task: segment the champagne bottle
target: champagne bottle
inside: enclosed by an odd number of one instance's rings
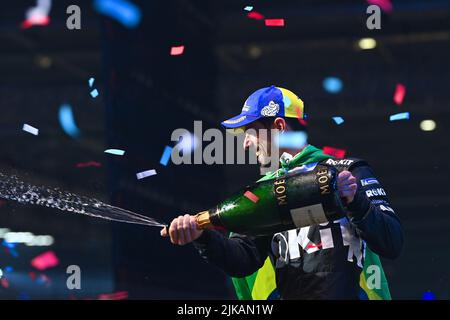
[[[232,196],[210,210],[201,212],[196,215],[196,220],[200,229],[225,229],[233,232],[252,235],[264,235],[326,222],[341,218],[345,214],[345,210],[337,191],[336,181],[337,171],[334,167],[319,164],[313,170],[306,172],[292,172],[284,176],[271,180],[260,182],[248,187],[243,191]],[[245,191],[249,191],[260,199],[255,203],[243,195]]]

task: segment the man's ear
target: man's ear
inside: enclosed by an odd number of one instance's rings
[[[273,124],[273,128],[276,129],[277,129],[281,132],[284,132],[287,128],[287,124],[284,118],[278,117],[274,120]]]

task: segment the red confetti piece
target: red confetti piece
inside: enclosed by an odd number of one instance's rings
[[[101,163],[94,161],[88,161],[90,162],[78,163],[76,165],[77,168],[94,167],[101,167]]]
[[[29,272],[29,277],[34,281],[36,278],[36,273],[34,272]]]
[[[59,260],[58,259],[53,251],[47,251],[32,259],[31,264],[34,267],[39,270],[45,270],[45,269],[57,266],[59,264]]]
[[[99,300],[120,300],[127,299],[128,297],[128,292],[126,291],[121,291],[119,292],[112,293],[106,294],[100,294],[98,297]]]
[[[381,10],[388,13],[392,12],[393,8],[393,6],[390,0],[367,0],[367,3],[371,5],[375,5],[379,6]]]
[[[270,26],[283,27],[285,24],[284,19],[265,19],[265,24],[266,26]]]
[[[253,12],[249,12],[247,15],[248,18],[258,20],[263,20],[264,18],[264,16],[262,14],[255,11],[251,11]]]
[[[44,26],[49,24],[50,22],[50,18],[46,16],[41,16],[37,15],[35,16],[22,22],[21,27],[23,29],[27,29],[31,27],[36,25],[40,26]]]
[[[246,197],[253,202],[256,203],[259,201],[259,197],[256,196],[256,195],[249,191],[246,191],[244,194],[245,198]]]
[[[340,149],[335,148],[327,146],[324,146],[323,149],[323,153],[334,156],[334,157],[339,158],[344,158],[346,153],[346,150]]]
[[[178,55],[182,55],[184,51],[184,46],[173,46],[175,47],[171,47],[170,55],[174,56]]]
[[[0,281],[1,285],[5,288],[9,288],[9,282],[6,278],[2,278]]]
[[[397,105],[401,105],[403,102],[406,92],[406,87],[402,84],[397,84],[396,87],[393,100]]]

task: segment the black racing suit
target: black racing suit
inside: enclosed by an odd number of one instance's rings
[[[332,222],[281,232],[274,235],[256,237],[234,234],[229,238],[217,231],[205,230],[194,244],[204,258],[224,271],[230,276],[239,278],[252,274],[261,267],[269,254],[275,266],[276,280],[281,299],[358,299],[360,289],[359,280],[364,260],[364,252],[366,245],[374,252],[385,258],[395,258],[399,255],[403,245],[403,234],[400,220],[391,207],[385,192],[367,163],[354,159],[332,160],[323,161],[335,166],[339,171],[348,170],[356,177],[358,186],[354,199],[347,208],[347,216]]]

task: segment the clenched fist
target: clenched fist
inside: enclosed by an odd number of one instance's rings
[[[356,179],[349,171],[343,171],[339,173],[337,180],[337,186],[340,197],[345,198],[347,201],[347,205],[351,203],[353,200],[356,193],[357,188]]]
[[[169,229],[169,233],[170,239],[173,244],[180,245],[184,245],[189,243],[199,238],[204,230],[199,229],[196,221],[195,217],[187,214],[176,218],[171,222]],[[167,232],[166,228],[161,230],[161,236],[165,237],[167,236]]]

